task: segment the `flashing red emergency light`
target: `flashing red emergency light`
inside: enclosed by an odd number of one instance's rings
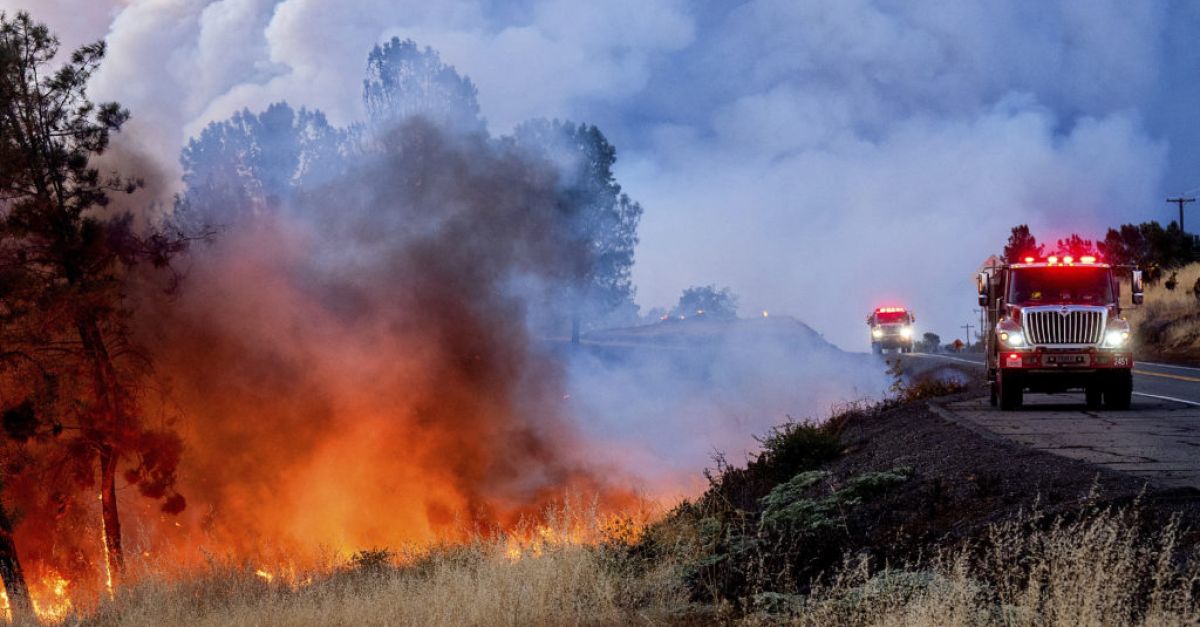
[[[1084,255],[1077,259],[1072,256],[1065,256],[1060,259],[1058,256],[1051,256],[1046,258],[1045,262],[1049,265],[1073,265],[1077,262],[1083,264],[1097,264],[1098,258],[1093,255]],[[1024,263],[1029,264],[1035,263],[1036,258],[1029,256],[1023,258]]]
[[[876,313],[901,313],[906,311],[906,309],[902,307],[882,307],[875,309]]]

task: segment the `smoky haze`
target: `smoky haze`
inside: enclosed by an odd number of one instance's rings
[[[180,485],[195,505],[188,513],[192,527],[245,554],[267,539],[282,547],[355,549],[436,540],[532,516],[570,490],[596,497],[605,508],[634,503],[629,481],[581,454],[578,432],[566,418],[564,373],[559,363],[529,337],[526,286],[534,280],[552,290],[579,251],[557,214],[556,167],[527,158],[479,133],[459,133],[414,116],[372,137],[345,174],[303,191],[280,207],[243,211],[210,245],[194,250],[186,285],[176,300],[146,295],[153,305],[140,311],[162,374],[183,420],[186,450]]]
[[[865,310],[884,302],[912,305],[923,328],[950,337],[972,316],[970,272],[1002,243],[1010,227],[1026,221],[1046,240],[1077,231],[1096,237],[1114,223],[1171,217],[1163,194],[1196,186],[1194,155],[1170,136],[1190,137],[1193,122],[1166,85],[1190,84],[1178,33],[1199,16],[1181,4],[1058,1],[958,2],[807,1],[623,1],[589,5],[553,0],[497,4],[480,0],[437,2],[248,0],[182,2],[88,1],[88,22],[67,2],[36,2],[40,18],[63,24],[75,39],[103,34],[95,24],[107,16],[110,59],[93,86],[96,96],[119,98],[136,113],[129,132],[169,167],[187,137],[247,105],[256,111],[283,98],[321,109],[339,126],[362,118],[358,70],[363,50],[395,34],[429,44],[479,85],[481,106],[495,134],[533,117],[586,120],[599,125],[623,152],[617,173],[630,193],[648,206],[634,278],[642,307],[670,305],[684,287],[714,283],[734,288],[748,311],[776,310],[798,315],[840,346],[863,350]],[[29,2],[5,0],[0,6],[23,7]],[[821,298],[834,285],[841,297]]]
[[[689,285],[727,285],[741,297],[743,315],[791,314],[841,348],[866,348],[864,317],[874,305],[907,305],[917,312],[919,329],[950,339],[974,319],[971,274],[1016,223],[1029,223],[1042,241],[1077,232],[1095,236],[1114,223],[1169,217],[1162,191],[1191,187],[1171,133],[1193,125],[1188,112],[1165,104],[1162,85],[1182,83],[1192,67],[1174,62],[1180,37],[1162,38],[1196,17],[1176,5],[1105,2],[916,3],[758,0],[747,2],[622,1],[590,4],[554,0],[515,3],[274,0],[39,2],[0,0],[3,9],[30,8],[73,43],[104,35],[110,54],[91,87],[96,100],[117,99],[135,113],[114,153],[163,173],[144,194],[164,206],[181,190],[180,149],[210,123],[282,100],[322,110],[339,129],[363,121],[361,71],[366,50],[392,36],[415,37],[476,82],[486,133],[499,137],[531,117],[596,122],[621,151],[616,173],[626,191],[646,207],[633,275],[641,306],[670,306]],[[529,331],[530,314],[563,262],[551,224],[513,211],[518,204],[542,209],[558,172],[470,136],[415,124],[401,147],[439,167],[417,173],[415,163],[366,162],[239,226],[195,254],[180,301],[156,308],[151,342],[166,346],[161,365],[189,425],[188,441],[214,444],[187,464],[196,500],[296,539],[322,535],[356,510],[377,518],[401,499],[417,535],[457,516],[512,516],[564,485],[589,485],[623,499],[597,478],[613,447],[635,442],[643,424],[673,425],[697,434],[681,451],[656,440],[625,448],[646,468],[672,473],[697,464],[715,447],[738,455],[750,435],[787,416],[822,416],[832,402],[877,395],[887,382],[880,371],[842,360],[820,341],[808,352],[716,352],[715,367],[692,379],[674,358],[577,356],[564,364]],[[266,522],[241,515],[264,501],[278,514]],[[363,521],[348,540],[373,539],[382,529]],[[417,469],[449,460],[426,487]],[[206,525],[217,512],[195,507],[185,514]],[[631,390],[626,405],[612,400],[614,390]],[[329,503],[329,519],[311,510],[316,502]],[[513,463],[536,459],[537,473]],[[293,449],[273,447],[282,432]],[[704,388],[713,375],[725,387]]]
[[[109,16],[110,60],[92,86],[97,97],[118,98],[137,112],[129,131],[168,167],[188,136],[246,106],[258,111],[281,98],[321,109],[339,126],[362,118],[358,79],[363,49],[397,34],[432,46],[478,85],[482,113],[496,135],[531,117],[560,117],[597,123],[623,152],[617,171],[627,191],[648,207],[634,277],[642,307],[667,306],[689,285],[719,283],[741,295],[746,311],[773,310],[798,315],[840,346],[860,350],[866,345],[860,320],[877,303],[905,304],[918,311],[920,327],[950,337],[971,319],[970,274],[1017,223],[1029,223],[1044,240],[1078,231],[1096,237],[1110,224],[1171,217],[1160,197],[1196,186],[1194,151],[1169,140],[1193,134],[1190,110],[1179,106],[1175,86],[1191,84],[1181,32],[1200,21],[1195,11],[1180,3],[1068,2],[923,2],[754,0],[749,2],[620,1],[587,5],[560,0],[501,3],[465,0],[438,3],[292,0],[139,1],[86,2],[89,20],[67,2],[35,3],[41,18],[63,26],[75,40],[104,34],[97,25]],[[25,7],[26,0],[4,0],[0,6]]]

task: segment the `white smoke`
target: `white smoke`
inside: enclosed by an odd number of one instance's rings
[[[360,119],[361,71],[368,48],[391,35],[417,38],[474,80],[493,134],[532,116],[554,116],[598,122],[623,151],[619,173],[628,190],[648,207],[635,277],[643,306],[669,304],[688,284],[729,284],[748,308],[793,312],[845,347],[862,348],[864,310],[887,299],[916,308],[923,328],[950,336],[972,317],[968,278],[977,263],[999,248],[1010,226],[1027,221],[1047,240],[1078,230],[1096,237],[1111,223],[1166,217],[1158,198],[1168,155],[1166,141],[1147,132],[1144,122],[1165,56],[1163,33],[1173,18],[1167,5],[1118,2],[890,2],[883,0],[758,0],[742,3],[663,0],[580,3],[563,0],[493,3],[484,1],[148,0],[89,2],[2,0],[0,8],[30,8],[74,42],[107,31],[111,55],[92,88],[98,98],[118,98],[136,113],[131,131],[151,154],[173,167],[181,144],[206,124],[244,107],[258,109],[280,99],[324,110],[336,125]]]
[[[502,134],[529,117],[558,117],[597,123],[621,151],[617,177],[646,208],[634,276],[642,306],[668,305],[690,284],[726,284],[741,296],[744,312],[793,313],[842,347],[864,350],[866,311],[880,304],[905,304],[916,310],[919,328],[953,338],[975,319],[970,276],[978,263],[1001,247],[1012,225],[1027,222],[1044,241],[1078,231],[1093,238],[1116,223],[1170,218],[1160,199],[1170,148],[1156,118],[1159,85],[1180,78],[1159,73],[1176,54],[1163,35],[1177,19],[1200,19],[1167,3],[1041,1],[754,0],[747,2],[661,0],[488,2],[484,0],[112,0],[108,2],[0,0],[0,9],[28,8],[74,43],[107,33],[111,53],[93,86],[94,97],[118,99],[135,113],[129,134],[168,168],[176,167],[180,146],[206,124],[247,106],[256,111],[277,100],[324,110],[337,125],[361,119],[361,76],[370,46],[393,36],[412,37],[474,80],[492,134]]]

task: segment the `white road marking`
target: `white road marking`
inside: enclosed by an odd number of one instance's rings
[[[1146,397],[1180,403],[1196,407],[1200,407],[1200,402],[1198,402],[1182,399],[1175,397],[1152,394],[1134,391],[1132,394],[1138,396]]]
[[[1200,372],[1200,368],[1157,363],[1142,361],[1137,361],[1136,365],[1144,365],[1157,367],[1191,371]]]
[[[1152,394],[1142,392],[1134,391],[1133,395],[1174,402],[1196,407],[1200,407],[1200,402],[1192,401],[1175,397]],[[972,364],[981,367],[985,366],[981,362],[945,355],[937,355],[922,353],[917,353],[917,355],[956,361]],[[1200,371],[1200,368],[1192,368],[1177,366],[1170,366],[1163,364],[1154,364],[1147,362],[1137,362],[1143,365],[1161,365],[1167,367],[1178,368],[1186,370],[1195,370]],[[1154,374],[1152,373],[1141,373],[1144,374]]]

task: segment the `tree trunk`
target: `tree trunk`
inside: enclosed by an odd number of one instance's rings
[[[0,504],[0,578],[3,582],[14,621],[33,615],[33,609],[26,582],[17,552],[12,530],[12,524],[6,509]]]
[[[119,580],[124,571],[123,550],[121,540],[120,520],[118,515],[115,479],[118,456],[110,446],[103,446],[100,455],[102,520],[108,575],[107,585],[111,594],[115,579]]]
[[[111,438],[125,416],[125,409],[119,382],[98,324],[92,316],[82,315],[78,322],[78,330],[84,350],[92,364],[93,384],[100,411],[99,423],[94,425],[99,441],[95,443],[99,451],[103,537],[108,575],[107,584],[110,594],[115,583],[120,581],[124,573],[124,564],[115,480],[120,453],[113,445]]]

